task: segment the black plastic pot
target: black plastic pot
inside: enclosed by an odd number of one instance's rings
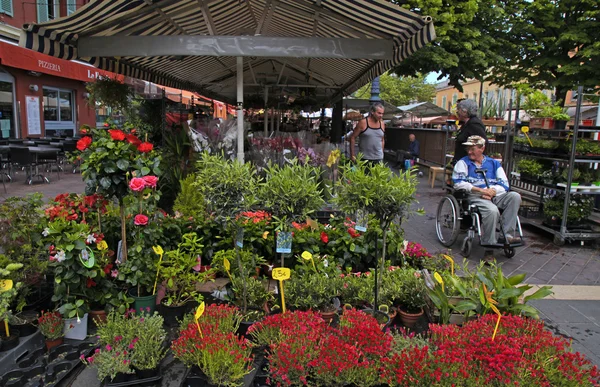
[[[6,351],[14,348],[18,346],[19,342],[19,338],[20,332],[17,330],[10,330],[10,336],[6,337],[4,332],[3,331],[3,335],[0,335],[0,339],[2,343],[0,351]]]
[[[163,316],[164,320],[164,324],[168,327],[174,327],[178,326],[184,315],[192,310],[198,304],[195,302],[187,302],[186,304],[178,306],[168,306],[161,303],[159,309],[159,313]]]
[[[9,324],[11,332],[13,330],[17,330],[19,333],[20,337],[24,337],[29,336],[35,333],[38,329],[36,325],[30,323],[16,324],[11,324],[13,323]]]

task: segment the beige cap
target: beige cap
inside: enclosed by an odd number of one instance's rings
[[[475,145],[485,146],[485,140],[483,137],[475,135],[476,136],[472,136],[468,137],[467,142],[463,143],[463,145],[468,146],[477,146]]]

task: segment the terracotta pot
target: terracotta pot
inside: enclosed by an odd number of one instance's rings
[[[105,310],[93,310],[89,312],[91,319],[95,325],[96,326],[98,326],[100,322],[101,323],[105,323],[107,318],[107,315]]]
[[[399,308],[398,311],[398,315],[402,323],[406,328],[410,328],[410,329],[414,328],[415,325],[418,320],[422,317],[424,313],[423,309],[420,310],[420,312],[415,314],[406,312]]]
[[[330,324],[333,320],[334,316],[336,315],[336,311],[331,311],[333,312],[320,312],[320,314],[324,321],[328,324]]]
[[[46,339],[45,342],[47,350],[49,351],[53,348],[64,343],[64,337],[60,337],[60,338],[54,340],[50,340]]]

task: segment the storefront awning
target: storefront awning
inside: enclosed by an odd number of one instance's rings
[[[66,78],[79,80],[85,82],[92,81],[101,76],[112,77],[116,77],[122,81],[125,76],[106,71],[87,65],[61,59],[30,50],[5,42],[0,42],[0,63],[5,66],[17,68]]]
[[[435,31],[430,17],[423,17],[385,0],[320,1],[302,0],[202,0],[124,0],[106,1],[94,0],[83,6],[70,16],[40,24],[26,24],[21,34],[20,45],[59,58],[84,60],[101,69],[167,86],[196,91],[204,95],[235,102],[236,90],[236,57],[244,57],[243,69],[245,94],[264,92],[265,85],[289,95],[296,91],[301,95],[321,100],[345,93],[351,93],[377,76],[390,69],[435,38]],[[79,53],[92,50],[88,56]]]

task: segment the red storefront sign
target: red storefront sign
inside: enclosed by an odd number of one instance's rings
[[[53,57],[31,50],[0,41],[0,60],[2,64],[6,66],[43,73],[65,78],[74,79],[86,82],[92,81],[99,77],[105,77],[116,78],[121,81],[124,81],[124,76],[82,64]]]

